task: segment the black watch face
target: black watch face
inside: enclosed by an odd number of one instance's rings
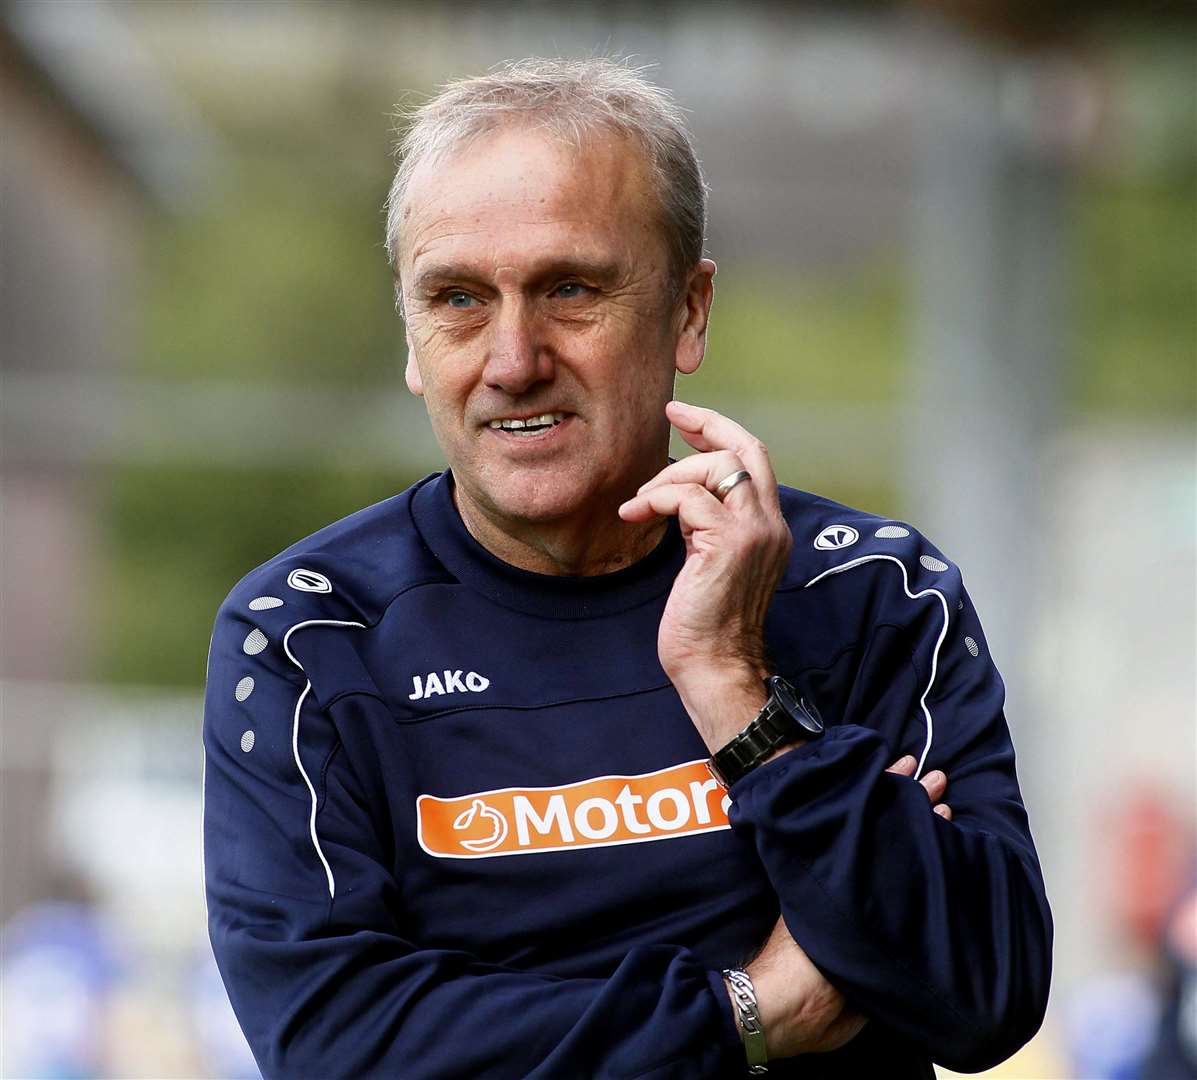
[[[787,681],[777,675],[768,679],[767,681],[772,692],[788,713],[793,715],[800,709],[800,701],[795,688]]]
[[[817,709],[812,703],[799,696],[795,688],[783,678],[775,676],[767,680],[770,690],[782,707],[797,724],[805,730],[814,734],[821,733],[825,728]]]

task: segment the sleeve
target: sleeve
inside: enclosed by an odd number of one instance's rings
[[[1052,925],[1044,884],[1017,782],[1013,747],[1002,710],[1005,691],[954,568],[933,554],[920,563],[928,572],[911,581],[903,561],[883,557],[867,569],[860,559],[853,572],[883,594],[862,647],[841,657],[844,708],[840,717],[825,716],[826,734],[758,768],[732,787],[731,827],[755,846],[776,892],[790,933],[831,982],[863,1013],[910,1039],[938,1063],[961,1072],[985,1069],[1008,1057],[1036,1032],[1044,1016],[1050,980]],[[952,822],[937,816],[916,780],[884,772],[902,752],[923,756],[919,775],[936,768],[947,773]]]
[[[566,979],[484,963],[462,951],[424,948],[404,936],[399,883],[391,869],[369,804],[337,736],[365,699],[350,694],[325,710],[316,704],[303,672],[230,602],[225,602],[212,639],[205,706],[204,866],[211,942],[231,1003],[265,1077],[640,1077],[658,1079],[732,1076],[744,1070],[743,1054],[719,978],[682,947],[655,945],[633,948],[608,978]]]

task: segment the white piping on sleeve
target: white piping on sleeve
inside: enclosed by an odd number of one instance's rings
[[[316,826],[318,799],[315,788],[302,764],[299,751],[300,716],[303,703],[311,688],[311,683],[308,679],[296,703],[293,718],[292,743],[293,757],[311,797],[311,807],[309,819],[309,832],[317,855],[325,871],[331,900],[335,898],[335,879],[330,865],[324,854],[319,841]],[[295,631],[313,625],[365,628],[364,623],[341,620],[308,620],[294,625],[285,632],[282,643],[284,652],[290,661],[303,672],[303,666],[289,649],[289,639]]]
[[[353,627],[365,629],[365,624],[356,621],[336,620],[326,620],[314,619],[300,622],[292,626],[285,632],[282,642],[284,652],[290,661],[302,671],[303,667],[289,648],[289,639],[296,631],[314,625],[323,625],[345,627]]]
[[[300,714],[303,702],[312,687],[309,680],[300,695],[295,707],[292,737],[292,746],[294,759],[311,796],[311,808],[309,822],[310,835],[316,852],[324,868],[327,877],[330,899],[335,898],[335,880],[330,866],[321,848],[316,828],[316,819],[318,799],[313,785],[301,762],[298,746]]]
[[[933,719],[926,702],[936,677],[939,651],[947,633],[949,618],[949,606],[945,595],[940,590],[929,588],[915,594],[910,590],[907,568],[899,558],[890,554],[872,554],[863,556],[824,571],[806,583],[804,587],[808,588],[826,577],[843,572],[872,561],[890,561],[897,565],[901,572],[905,594],[913,600],[932,594],[938,597],[943,610],[943,624],[932,652],[929,681],[920,698],[920,705],[926,723],[926,741],[913,775],[917,779],[921,773],[932,744],[933,734]]]

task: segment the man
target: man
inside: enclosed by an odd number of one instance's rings
[[[676,105],[631,70],[609,61],[526,61],[449,87],[415,114],[389,201],[388,246],[408,334],[407,386],[423,398],[450,469],[302,540],[245,578],[222,605],[212,645],[206,708],[206,868],[211,938],[238,1017],[267,1075],[447,1077],[730,1077],[762,1070],[790,1077],[933,1077],[930,1061],[976,1070],[1010,1055],[1041,1022],[1049,980],[1051,922],[1001,712],[1002,688],[956,569],[912,529],[777,484],[764,447],[729,418],[672,401],[675,372],[694,372],[703,356],[715,265],[702,257],[705,187]],[[670,424],[698,453],[669,463]]]

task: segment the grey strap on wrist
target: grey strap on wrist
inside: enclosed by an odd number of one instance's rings
[[[745,970],[739,969],[726,969],[721,972],[730,989],[734,1004],[741,1040],[745,1050],[749,1075],[763,1075],[768,1073],[767,1063],[766,1042],[755,992],[751,979]]]

